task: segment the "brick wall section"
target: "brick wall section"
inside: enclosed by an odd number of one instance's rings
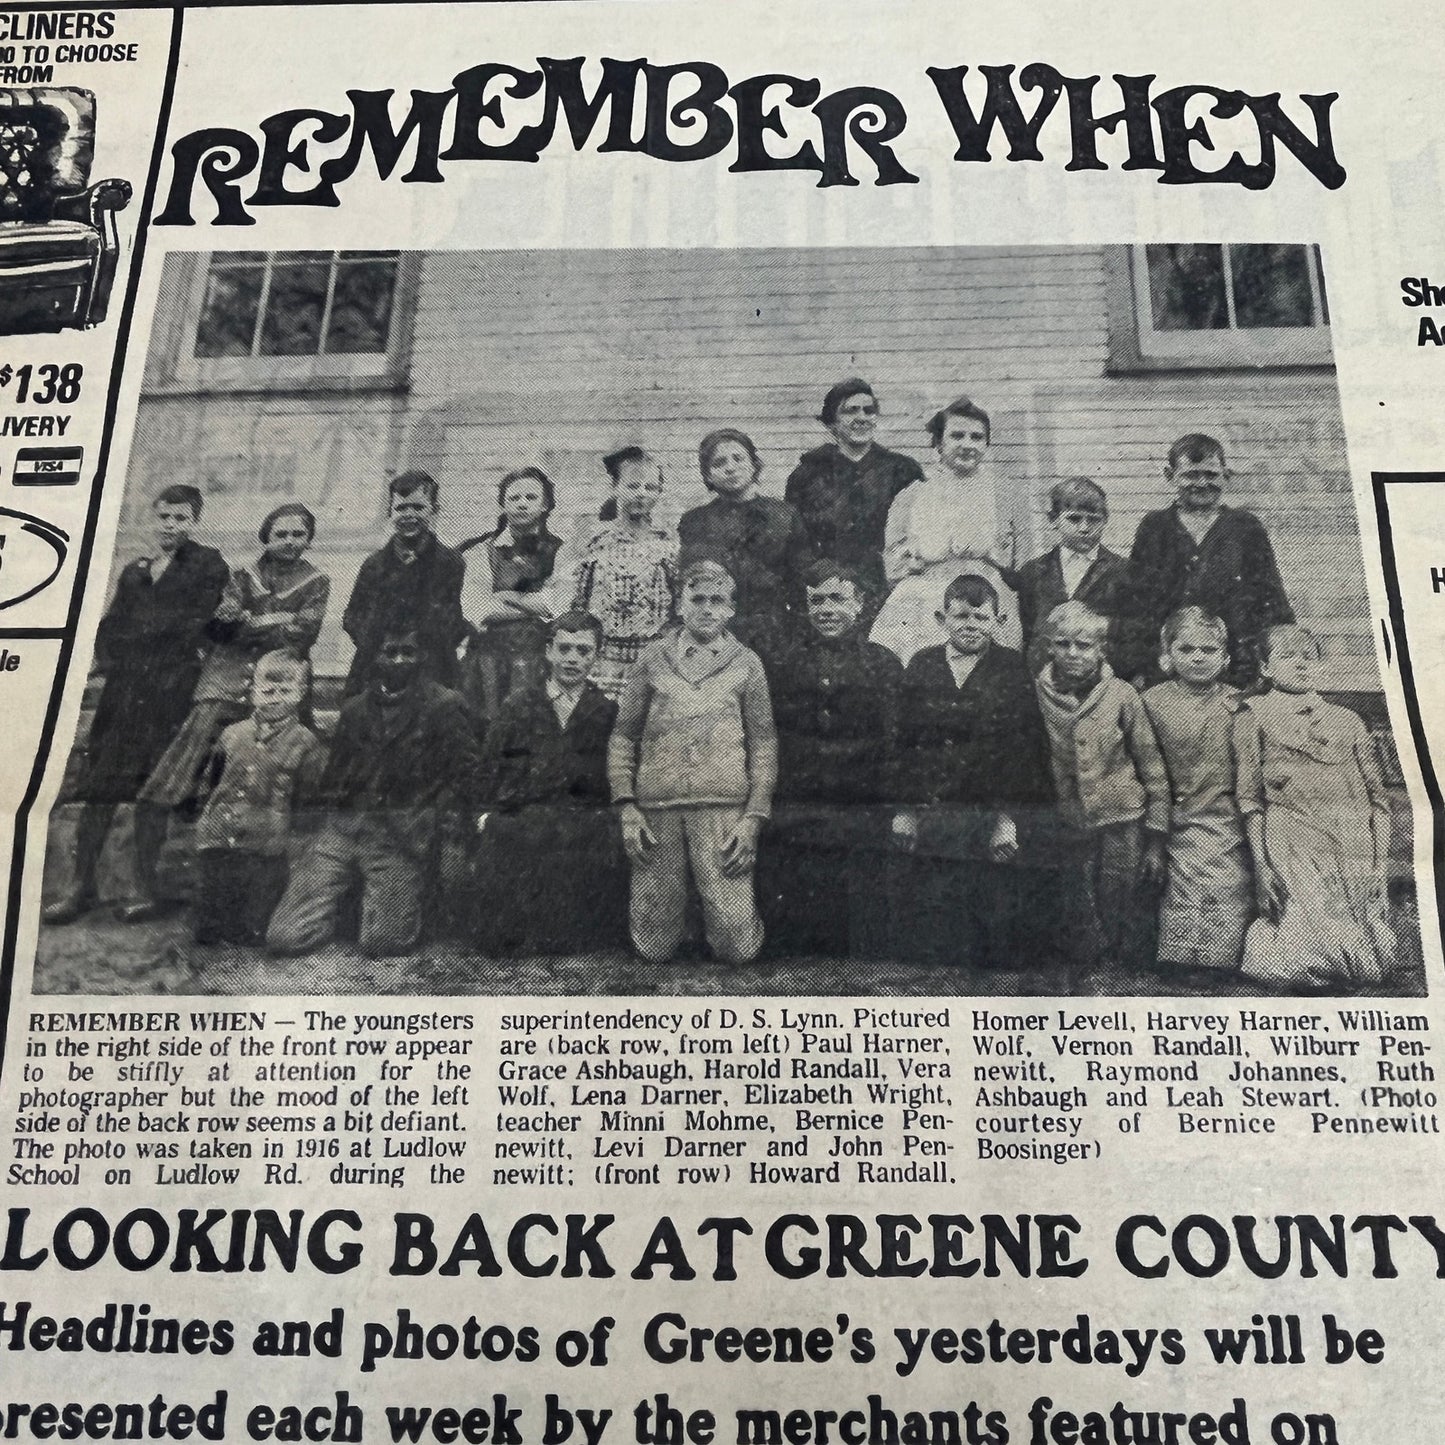
[[[705,499],[696,467],[696,443],[712,426],[738,425],[751,433],[765,456],[764,491],[779,493],[800,452],[829,438],[814,418],[825,387],[846,374],[871,378],[884,404],[880,441],[927,460],[923,421],[937,405],[964,390],[993,413],[998,485],[1032,553],[1051,545],[1040,502],[1050,483],[1076,473],[1097,478],[1111,495],[1110,545],[1126,551],[1141,513],[1169,499],[1160,469],[1170,440],[1188,430],[1220,435],[1236,473],[1233,499],[1258,511],[1272,532],[1295,608],[1325,636],[1334,686],[1376,688],[1378,680],[1334,377],[1329,371],[1109,375],[1103,253],[1098,248],[926,250],[442,253],[426,256],[421,269],[406,396],[158,397],[144,401],[132,478],[188,475],[237,487],[250,473],[267,487],[264,500],[215,508],[214,533],[244,556],[255,544],[244,537],[269,502],[293,493],[318,502],[324,536],[315,558],[332,569],[343,600],[368,539],[381,529],[379,476],[404,465],[428,468],[444,485],[443,535],[455,541],[494,524],[496,479],[510,466],[539,462],[559,485],[555,530],[570,536],[589,526],[607,489],[599,454],[637,440],[659,454],[667,475],[663,521]],[[322,654],[335,666],[350,650],[330,628]]]

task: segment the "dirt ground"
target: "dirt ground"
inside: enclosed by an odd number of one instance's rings
[[[397,959],[375,960],[342,941],[301,959],[273,958],[260,948],[197,945],[192,941],[190,910],[182,905],[157,921],[132,925],[119,922],[110,904],[132,895],[128,810],[120,811],[101,871],[101,893],[109,902],[73,925],[40,928],[33,991],[46,994],[317,995],[727,995],[1114,996],[1232,996],[1258,993],[1229,975],[1192,974],[1166,977],[1145,970],[1108,970],[1075,979],[1059,966],[985,970],[966,967],[927,967],[891,959],[862,960],[768,955],[746,968],[721,964],[697,950],[664,967],[647,963],[623,950],[572,956],[490,958],[445,937]],[[1388,996],[1421,996],[1424,990],[1413,895],[1404,891],[1393,901],[1402,954],[1397,978],[1378,992]],[[45,902],[62,896],[70,880],[69,860],[78,807],[66,804],[54,812],[47,851]],[[190,893],[188,829],[174,826],[161,871],[168,892],[183,898]]]

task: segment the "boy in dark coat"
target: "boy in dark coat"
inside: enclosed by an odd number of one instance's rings
[[[773,702],[779,742],[779,778],[773,816],[758,867],[759,898],[771,944],[779,948],[837,955],[877,956],[886,950],[886,900],[878,882],[880,859],[887,859],[888,820],[885,814],[903,669],[891,650],[870,642],[862,618],[867,594],[854,567],[827,560],[815,564],[805,576],[808,630],[774,671]]]
[[[1221,442],[1205,434],[1186,434],[1171,445],[1164,474],[1179,494],[1172,505],[1144,515],[1135,534],[1125,585],[1120,590],[1111,656],[1116,673],[1137,686],[1162,681],[1160,634],[1164,621],[1181,607],[1192,604],[1225,621],[1229,634],[1231,662],[1224,681],[1234,686],[1247,687],[1259,678],[1261,642],[1272,626],[1295,621],[1267,529],[1252,512],[1223,504],[1222,495],[1231,475]]]
[[[895,895],[895,925],[902,950],[926,961],[1001,966],[1026,961],[1034,928],[1043,913],[1048,886],[1035,872],[1040,836],[1053,801],[1047,737],[1029,672],[1020,654],[997,643],[998,596],[988,580],[967,574],[948,584],[938,620],[949,641],[916,653],[905,673],[896,752],[895,797],[904,805],[893,818],[894,843],[908,855]]]
[[[98,904],[96,871],[117,805],[134,800],[187,716],[205,655],[205,630],[220,601],[230,573],[219,552],[190,540],[202,509],[202,495],[196,487],[179,483],[163,489],[153,502],[156,552],[128,564],[122,571],[111,603],[97,630],[95,668],[105,676],[75,794],[84,805],[75,840],[75,872],[72,892],[45,910],[46,923],[69,923]],[[158,912],[153,878],[139,878],[141,896],[123,908],[121,917],[137,922]]]
[[[266,944],[273,953],[299,956],[333,939],[340,902],[359,881],[361,888],[360,948],[368,955],[385,958],[409,951],[420,937],[427,888],[436,874],[443,810],[451,805],[472,813],[480,802],[480,764],[473,724],[458,695],[422,675],[422,646],[415,626],[407,620],[382,625],[380,645],[365,692],[343,704],[319,792],[325,819],[294,867],[285,893],[271,921]]]
[[[1049,521],[1059,532],[1060,544],[1017,569],[1016,585],[1023,645],[1031,675],[1035,677],[1050,661],[1049,641],[1041,626],[1056,606],[1068,600],[1078,600],[1103,617],[1113,617],[1115,600],[1127,568],[1126,560],[1103,545],[1101,540],[1109,515],[1106,495],[1102,487],[1086,477],[1074,477],[1055,485],[1050,492]]]
[[[603,636],[600,621],[585,612],[564,613],[548,625],[545,681],[521,685],[509,694],[488,734],[484,761],[489,811],[479,818],[477,944],[487,954],[560,952],[621,946],[624,941],[627,882],[607,785],[606,755],[618,705],[588,680]]]
[[[430,475],[421,471],[408,471],[389,482],[389,514],[394,535],[386,545],[363,561],[341,623],[356,648],[344,691],[348,698],[364,692],[380,644],[382,627],[393,621],[408,621],[415,627],[421,651],[422,676],[451,689],[458,681],[457,648],[468,632],[460,602],[466,567],[462,555],[438,541],[433,530],[438,507],[438,487]]]

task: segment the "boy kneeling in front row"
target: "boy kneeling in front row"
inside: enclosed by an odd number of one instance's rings
[[[762,947],[763,929],[756,905],[754,875],[758,833],[769,814],[777,773],[777,741],[767,682],[760,659],[726,630],[734,612],[736,581],[715,561],[697,561],[685,570],[681,587],[681,628],[648,644],[626,683],[608,753],[609,778],[632,868],[630,920],[633,943],[643,958],[659,963],[671,960],[684,935],[689,878],[701,899],[706,938],[715,956],[724,962],[750,963]]]
[[[321,825],[299,857],[267,932],[267,948],[274,954],[294,956],[310,953],[335,938],[341,901],[360,884],[361,913],[358,940],[362,952],[373,957],[393,957],[410,951],[419,940],[436,874],[443,814],[454,807],[475,817],[480,799],[480,763],[472,720],[457,694],[422,675],[423,650],[418,629],[404,614],[378,626],[379,645],[363,692],[344,703],[318,789]]]

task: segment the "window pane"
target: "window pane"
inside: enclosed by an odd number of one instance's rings
[[[394,259],[351,261],[342,259],[338,264],[333,300],[324,350],[329,354],[384,353],[387,347],[397,264]]]
[[[1267,327],[1308,327],[1315,324],[1308,269],[1310,262],[1308,249],[1303,245],[1252,244],[1231,246],[1231,270],[1234,289],[1237,326],[1244,329]]]
[[[1222,246],[1201,244],[1197,245],[1150,245],[1146,247],[1153,325],[1156,330],[1211,330],[1228,328]]]
[[[324,259],[300,261],[289,260],[272,266],[271,284],[262,331],[261,354],[287,356],[318,354],[329,271],[329,266]],[[322,253],[308,253],[316,257]]]
[[[220,266],[214,264],[208,274],[194,354],[200,358],[246,356],[252,353],[264,269],[258,265],[234,265]]]

